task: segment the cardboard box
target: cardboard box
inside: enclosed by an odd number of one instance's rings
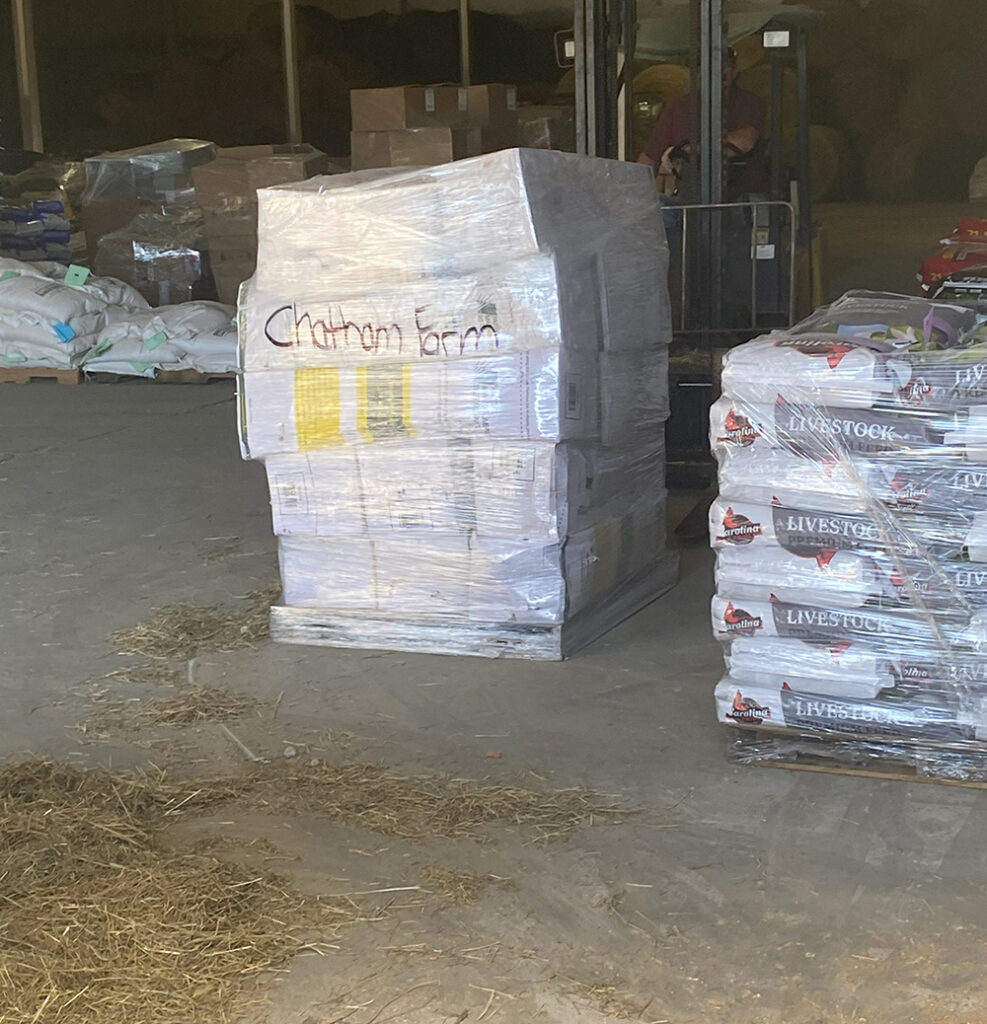
[[[318,281],[327,291],[341,294],[366,292],[369,282],[400,282],[469,271],[549,249],[568,263],[579,261],[619,239],[632,259],[667,248],[653,177],[644,165],[538,150],[512,149],[417,171],[393,170],[324,177],[259,191],[259,286],[268,291],[295,291],[299,281]]]
[[[194,168],[192,172],[198,204],[204,208],[223,211],[242,209],[238,201],[248,207],[256,203],[256,189],[302,180],[328,171],[328,159],[324,153],[307,144],[259,145],[217,149],[215,161]]]
[[[351,133],[351,157],[354,171],[388,167],[422,167],[445,163],[479,154],[482,148],[482,137],[479,130],[442,127],[426,127],[395,130],[358,132]]]
[[[86,201],[101,198],[132,196],[149,199],[159,198],[163,194],[191,187],[192,181],[188,176],[193,168],[214,160],[216,149],[212,143],[187,139],[172,139],[163,142],[131,149],[104,153],[85,160],[87,185]]]
[[[480,152],[485,153],[492,153],[500,150],[517,148],[519,144],[519,133],[517,124],[501,126],[478,128],[480,137]]]
[[[461,87],[453,85],[436,86],[403,86],[387,88],[353,90],[350,94],[353,132],[370,132],[429,127],[458,127],[470,124],[467,91]]]
[[[212,245],[219,247],[227,246],[257,248],[257,222],[256,207],[235,213],[231,212],[218,212],[208,209],[203,209],[204,230]]]
[[[282,537],[278,545],[286,605],[338,611],[367,611],[413,620],[437,616],[476,621],[536,624],[558,623],[581,609],[601,602],[628,580],[637,578],[664,554],[664,499],[643,503],[568,539],[566,544],[475,538],[462,534],[416,533],[376,537]]]
[[[517,123],[517,87],[512,85],[487,84],[469,86],[467,90],[468,122],[471,126],[482,127],[508,127]]]
[[[568,152],[574,152],[576,147],[575,112],[573,106],[524,106],[518,108],[519,144],[526,148],[551,149]]]
[[[240,285],[253,276],[256,266],[256,251],[248,249],[235,249],[227,250],[210,248],[210,262],[219,300],[225,304],[237,306]]]
[[[153,208],[151,204],[134,196],[120,196],[90,200],[84,207],[83,222],[90,267],[95,264],[100,238],[117,231],[125,226],[139,213]]]
[[[599,419],[595,358],[545,350],[436,363],[309,367],[296,370],[245,371],[241,396],[241,441],[253,459],[284,452],[330,450],[350,444],[460,438],[496,440],[554,440],[598,437]]]
[[[563,344],[556,265],[552,255],[536,255],[496,265],[484,271],[400,285],[381,284],[368,294],[340,295],[311,284],[306,290],[262,292],[252,284],[245,304],[242,329],[245,370],[390,362],[431,363],[537,349],[560,349]],[[593,305],[594,278],[566,289],[566,295],[582,300],[574,312],[568,344],[595,353],[599,341],[595,315],[580,317],[578,313]]]
[[[280,536],[381,536],[414,533],[475,533],[478,538],[503,538],[550,543],[623,513],[629,505],[664,500],[664,445],[615,452],[597,445],[532,441],[495,442],[462,440],[453,442],[411,441],[399,447],[367,445],[338,450],[272,455],[265,460],[271,499],[274,533]]]
[[[600,353],[600,368],[599,372],[601,441],[604,446],[624,447],[639,444],[652,444],[662,436],[664,423],[669,415],[668,369],[669,363],[667,345],[649,351]]]

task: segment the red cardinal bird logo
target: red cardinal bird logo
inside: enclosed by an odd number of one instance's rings
[[[899,508],[916,508],[929,497],[929,490],[903,473],[897,473],[890,482],[890,487],[894,495],[895,503]]]
[[[750,544],[756,536],[763,535],[763,526],[734,511],[732,507],[728,507],[722,521],[723,534],[716,537],[716,540],[737,544]]]
[[[790,346],[804,355],[825,358],[830,369],[836,369],[844,358],[854,347],[843,342],[820,339],[797,340]]]
[[[924,404],[926,400],[933,390],[932,386],[925,381],[924,378],[919,377],[899,389],[898,394],[899,399],[902,404],[912,406],[920,406]]]
[[[752,636],[759,630],[763,628],[763,618],[755,616],[745,610],[736,608],[731,601],[724,610],[723,619],[724,627],[721,632],[729,635]]]
[[[740,690],[737,690],[732,702],[731,710],[727,713],[726,717],[733,720],[747,724],[758,724],[771,717],[771,711],[752,698],[743,696]]]
[[[716,439],[718,443],[727,443],[745,447],[752,445],[757,438],[761,435],[748,418],[731,408],[725,416],[724,426],[725,433]]]

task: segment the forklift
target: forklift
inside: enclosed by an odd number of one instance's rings
[[[812,280],[812,233],[806,33],[823,15],[804,6],[778,6],[726,12],[724,0],[690,0],[690,5],[638,20],[635,0],[575,0],[574,28],[557,39],[557,57],[575,69],[577,148],[581,153],[628,160],[638,157],[633,145],[633,70],[642,61],[687,63],[698,102],[698,138],[690,156],[693,185],[689,202],[664,209],[670,242],[670,292],[673,320],[670,372],[671,415],[665,429],[670,484],[702,490],[715,480],[715,468],[708,447],[708,412],[718,395],[719,366],[725,350],[773,329],[787,326],[807,311],[797,298],[796,268]],[[770,192],[749,202],[724,203],[724,166],[721,154],[724,123],[722,79],[725,48],[759,33],[771,73],[770,119],[763,144],[770,173]],[[794,67],[797,86],[798,130],[796,167],[785,168],[781,148],[783,93],[786,67]]]

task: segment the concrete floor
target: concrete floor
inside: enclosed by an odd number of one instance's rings
[[[675,590],[567,664],[532,664],[280,646],[201,656],[190,669],[197,683],[223,683],[261,697],[284,696],[277,729],[249,735],[271,757],[287,739],[323,756],[380,761],[403,771],[441,771],[463,777],[589,786],[643,809],[623,824],[589,828],[548,849],[528,845],[508,830],[490,843],[401,843],[312,820],[240,820],[235,827],[266,833],[300,860],[291,872],[302,887],[324,892],[331,878],[369,887],[408,885],[415,866],[433,859],[514,879],[514,889],[492,892],[475,906],[432,911],[395,908],[387,922],[346,931],[338,953],[304,960],[272,990],[275,1024],[330,1021],[344,991],[357,987],[366,1008],[347,1019],[364,1024],[392,998],[384,1019],[415,1023],[462,1019],[561,1024],[622,1020],[748,1024],[979,1024],[987,1018],[987,980],[982,967],[987,939],[987,795],[981,791],[742,767],[731,762],[728,733],[714,721],[711,693],[722,663],[707,623],[712,561],[704,549],[684,550],[682,580]],[[238,458],[232,388],[217,383],[206,387],[4,385],[0,391],[0,553],[0,756],[39,752],[84,763],[139,764],[150,757],[179,771],[204,750],[235,765],[238,753],[202,726],[158,740],[152,749],[119,740],[92,743],[74,729],[96,693],[125,692],[106,675],[121,664],[105,638],[171,601],[228,602],[277,576],[263,470]],[[229,828],[207,819],[194,828]]]

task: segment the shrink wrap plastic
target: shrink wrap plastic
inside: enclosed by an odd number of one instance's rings
[[[718,719],[758,733],[737,745],[742,759],[788,757],[824,749],[828,756],[905,758],[930,773],[979,775],[987,736],[987,345],[976,313],[968,308],[884,294],[851,293],[797,325],[733,349],[724,360],[722,397],[710,411],[710,442],[719,466],[719,495],[710,508],[710,537],[717,554],[713,631],[725,646],[726,674],[715,690]]]
[[[425,170],[357,172],[259,190],[258,272],[239,291],[241,445],[245,456],[265,461],[284,584],[283,604],[272,611],[272,631],[277,639],[445,652],[557,657],[588,641],[673,584],[677,562],[665,552],[664,422],[668,415],[667,249],[651,176],[636,166],[563,154],[512,150]]]

